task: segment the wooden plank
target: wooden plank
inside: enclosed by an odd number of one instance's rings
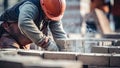
[[[112,33],[112,30],[111,30],[109,22],[103,11],[99,9],[95,9],[95,11],[96,23],[98,27],[102,33],[103,34],[108,34]]]

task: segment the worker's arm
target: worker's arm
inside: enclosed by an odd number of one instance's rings
[[[49,40],[38,28],[35,24],[34,21],[37,16],[39,12],[37,7],[33,4],[30,2],[26,2],[26,3],[21,6],[20,6],[19,10],[20,10],[19,18],[18,25],[21,31],[22,32],[30,39],[36,44],[39,46],[44,47],[40,45],[43,44],[48,45],[52,45],[49,41]],[[57,50],[57,47],[52,48],[54,49],[49,49],[45,48],[45,49],[50,50]]]
[[[62,21],[51,21],[49,24],[50,29],[54,38],[67,38],[67,36],[64,30],[62,25]]]
[[[57,45],[59,46],[60,50],[64,49],[64,47],[65,41],[60,40],[62,41],[57,40],[60,39],[67,39],[67,35],[64,30],[62,25],[62,21],[51,21],[49,24],[50,29],[52,33],[54,39]]]

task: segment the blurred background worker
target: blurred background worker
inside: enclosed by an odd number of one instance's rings
[[[111,10],[110,12],[111,8],[110,0],[109,1],[107,0],[90,0],[88,4],[90,5],[86,7],[90,8],[89,9],[89,12],[86,13],[84,18],[86,23],[86,29],[87,27],[86,32],[90,32],[97,33],[100,31],[96,28],[98,28],[96,22],[97,24],[95,14],[95,10],[96,8],[103,12],[106,16],[108,19],[109,21],[110,17],[110,14]]]
[[[96,8],[101,9],[106,15],[110,23],[111,22],[110,18],[111,20],[110,15],[111,15],[113,19],[114,25],[113,24],[115,32],[119,32],[120,30],[120,1],[118,0],[91,0],[91,10],[94,10]]]
[[[62,48],[57,40],[57,39],[66,38],[67,38],[65,31],[63,29],[62,22],[61,20],[63,16],[66,6],[66,1],[64,0],[23,0],[25,1],[21,1],[12,7],[3,12],[0,17],[0,21],[3,21],[0,27],[0,48],[14,48],[29,49],[30,45],[29,44],[33,42],[37,45],[41,47],[46,50],[57,51],[61,48],[60,47]],[[48,35],[48,26],[50,30],[55,41],[54,43]]]
[[[109,19],[109,16],[111,7],[110,0],[91,0],[91,11],[92,11],[96,8],[101,9],[105,14],[106,12],[106,16],[107,14]]]

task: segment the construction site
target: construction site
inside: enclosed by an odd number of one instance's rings
[[[65,0],[66,2],[66,7],[65,12],[62,19],[61,18],[63,27],[66,33],[68,38],[63,38],[57,39],[57,41],[59,44],[61,48],[60,51],[52,51],[46,50],[39,46],[38,46],[34,43],[30,43],[30,49],[15,48],[9,47],[2,48],[1,43],[2,43],[1,40],[3,40],[0,35],[0,68],[120,68],[120,21],[120,1],[118,0]],[[22,0],[0,0],[0,15],[5,11],[13,6],[18,3],[24,1]],[[54,41],[54,38],[53,38],[51,33],[49,33],[49,34],[53,41]],[[0,26],[2,23],[1,22],[0,20]],[[20,40],[24,40],[24,37],[23,39]]]

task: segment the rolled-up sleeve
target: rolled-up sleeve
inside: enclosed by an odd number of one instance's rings
[[[33,4],[29,2],[27,2],[21,6],[20,7],[19,9],[20,11],[18,23],[18,25],[21,31],[22,32],[30,39],[35,43],[37,44],[44,39],[43,33],[39,30],[37,26],[35,25],[34,20],[37,16],[38,14],[38,8]]]

